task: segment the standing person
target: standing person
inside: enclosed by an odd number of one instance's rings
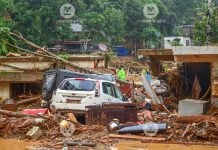
[[[126,79],[126,73],[123,66],[120,66],[118,72],[118,74],[117,75],[120,80],[125,81]]]
[[[147,70],[145,75],[148,82],[151,83],[152,78],[150,72],[148,71]]]

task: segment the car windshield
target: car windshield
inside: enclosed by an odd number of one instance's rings
[[[95,88],[96,83],[93,81],[89,80],[85,80],[71,79],[72,80],[67,80],[64,82],[65,83],[61,85],[60,89],[63,90],[69,90],[84,91],[93,91]]]
[[[98,77],[103,79],[104,80],[111,81],[109,82],[114,82],[115,81],[112,75],[97,75]]]

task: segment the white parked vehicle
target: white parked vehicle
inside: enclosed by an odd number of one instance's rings
[[[102,104],[103,102],[112,103],[123,103],[127,101],[127,99],[122,93],[118,87],[112,82],[111,82],[104,80],[99,80],[87,78],[69,78],[67,79],[66,79],[62,82],[54,93],[51,100],[52,100],[50,107],[52,111],[73,111],[73,112],[78,114],[83,113],[85,113],[85,106],[93,105],[98,104]]]

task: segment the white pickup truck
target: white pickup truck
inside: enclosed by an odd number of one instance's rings
[[[128,100],[122,93],[118,87],[112,82],[104,80],[99,80],[87,78],[68,78],[63,81],[59,86],[52,96],[51,103],[50,107],[52,111],[56,112],[57,111],[72,111],[77,114],[81,114],[85,113],[85,106],[93,105],[98,104],[102,104],[103,102],[114,103],[123,103],[128,101]]]

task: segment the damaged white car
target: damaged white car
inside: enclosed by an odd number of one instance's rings
[[[93,105],[98,104],[102,104],[103,102],[110,103],[122,103],[127,101],[127,99],[122,93],[118,87],[113,83],[105,80],[99,80],[87,78],[70,78],[66,79],[62,82],[54,93],[52,97],[52,101],[50,106],[51,110],[55,112],[58,111],[72,111],[77,114],[85,113],[85,106]]]

